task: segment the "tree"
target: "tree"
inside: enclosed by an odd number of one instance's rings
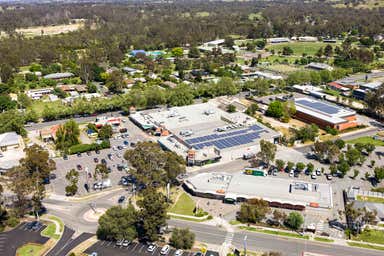
[[[284,160],[280,159],[276,159],[275,163],[278,170],[280,171],[284,168],[285,164]]]
[[[245,112],[247,115],[254,116],[256,112],[258,109],[258,105],[256,103],[252,103],[246,110]]]
[[[161,193],[152,188],[147,188],[143,194],[143,198],[136,203],[141,209],[139,214],[140,218],[140,230],[139,234],[142,238],[146,238],[151,241],[156,241],[158,238],[158,232],[162,226],[166,225],[167,213],[167,209],[168,205],[166,201],[166,197]]]
[[[43,182],[45,180],[49,177],[50,172],[56,168],[55,162],[49,158],[49,153],[39,145],[33,144],[33,145],[25,149],[25,158],[20,159],[20,165],[11,169],[7,172],[10,182],[8,185],[9,189],[16,194],[16,203],[17,214],[22,217],[25,213],[29,200],[32,202],[33,211],[37,212],[42,207],[41,203],[45,195],[45,188]],[[30,195],[31,199],[28,199]]]
[[[174,57],[179,58],[183,56],[183,48],[179,47],[174,47],[176,48],[172,48],[171,52]]]
[[[188,228],[183,229],[175,228],[172,232],[172,234],[170,240],[170,244],[177,249],[191,249],[195,241],[195,234],[191,232]]]
[[[106,85],[108,89],[111,93],[121,93],[123,89],[125,86],[124,81],[124,77],[123,73],[119,70],[114,70],[116,71],[112,71],[107,77],[106,81]]]
[[[383,178],[384,180],[384,166],[380,166],[382,167],[376,167],[374,170],[374,175],[375,177],[378,181],[379,183]]]
[[[285,222],[286,225],[290,228],[294,230],[298,230],[302,225],[304,222],[303,216],[299,213],[297,212],[291,212],[288,216]]]
[[[287,217],[285,212],[277,210],[274,210],[273,213],[273,219],[279,223],[279,225],[284,222],[285,222],[286,218]]]
[[[178,174],[185,173],[185,163],[184,159],[180,156],[173,152],[167,152],[163,151],[157,143],[145,142],[139,142],[134,149],[129,150],[125,152],[124,158],[130,162],[133,168],[133,172],[139,181],[145,184],[150,184],[154,181],[159,182],[163,184],[168,182],[172,182]]]
[[[354,173],[352,177],[352,179],[355,179],[359,174],[359,170],[355,169],[354,170],[353,169]]]
[[[237,219],[241,222],[257,223],[264,219],[266,215],[266,214],[270,212],[270,208],[268,202],[263,200],[264,199],[249,199],[247,202],[242,204],[240,210],[237,215]]]
[[[14,110],[10,110],[2,113],[0,113],[0,133],[2,133],[14,131],[19,134],[26,137],[27,133],[25,129],[24,126],[25,121],[23,115],[18,111]]]
[[[289,56],[287,55],[292,55],[294,53],[291,47],[288,46],[284,46],[282,50],[282,55]]]
[[[307,169],[308,173],[312,174],[314,170],[314,166],[310,161],[307,165]]]
[[[267,111],[266,110],[266,115],[272,117],[279,118],[283,116],[284,108],[283,110],[283,105],[281,101],[272,101],[269,105]]]
[[[335,144],[340,150],[344,148],[345,146],[345,141],[341,139],[338,139],[334,141]]]
[[[0,112],[1,112],[12,109],[16,108],[16,102],[11,99],[9,95],[1,94],[0,95]]]
[[[376,161],[375,160],[371,160],[370,163],[371,168],[373,168],[375,165]]]
[[[301,173],[304,169],[306,165],[304,163],[300,162],[299,162],[297,163],[296,164],[296,168],[299,173]]]
[[[98,137],[103,140],[104,140],[108,139],[112,137],[113,129],[112,131],[112,126],[107,124],[105,125],[103,125],[100,129],[98,133]]]
[[[131,241],[137,237],[137,231],[136,229],[138,221],[138,214],[134,207],[130,203],[125,209],[120,206],[115,206],[107,210],[100,218],[98,222],[99,224],[96,234],[97,234],[98,239],[105,240],[117,240],[126,239]]]
[[[292,170],[295,164],[293,162],[289,161],[287,163],[287,170]]]
[[[343,160],[341,162],[340,160],[338,164],[337,165],[337,170],[341,172],[341,176],[344,177],[346,173],[350,170],[350,166],[347,161]]]
[[[230,103],[227,107],[227,112],[232,113],[236,112],[236,106],[235,106],[231,104]]]
[[[68,171],[65,177],[69,183],[70,184],[65,187],[66,194],[71,196],[76,194],[78,189],[77,183],[78,183],[79,176],[79,172],[77,170],[73,169],[70,169],[72,170]]]
[[[182,84],[180,84],[175,88],[170,91],[168,101],[170,105],[175,106],[180,106],[189,105],[193,103],[194,97],[193,93],[188,85]]]
[[[200,56],[200,52],[198,48],[196,47],[191,47],[188,53],[188,57],[191,58],[199,58]]]
[[[333,49],[331,45],[327,44],[324,49],[324,55],[329,58],[330,57],[332,57],[333,53]]]
[[[108,170],[108,166],[107,168],[106,164],[100,163],[101,164],[97,164],[94,171],[94,175],[93,175],[95,180],[97,180],[101,179],[102,181],[108,178],[109,175]]]
[[[260,152],[257,153],[257,157],[261,159],[263,162],[269,166],[270,162],[273,161],[274,161],[276,153],[277,147],[276,145],[268,141],[264,140],[260,140]]]
[[[347,161],[350,166],[355,166],[353,165],[357,164],[360,159],[361,155],[361,151],[358,150],[358,149],[351,147],[349,147],[345,153],[345,156]]]
[[[58,130],[57,130],[55,143],[57,149],[65,151],[66,150],[71,146],[79,144],[79,140],[80,130],[78,124],[72,119],[61,125],[60,126]]]

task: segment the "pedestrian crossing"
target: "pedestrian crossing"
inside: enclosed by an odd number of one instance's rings
[[[232,232],[227,232],[224,242],[225,244],[230,245],[231,245],[234,237],[234,233]]]
[[[325,221],[321,220],[317,223],[316,227],[316,231],[320,232],[324,231],[324,222]]]

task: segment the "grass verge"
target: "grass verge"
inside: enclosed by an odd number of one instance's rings
[[[44,249],[43,245],[39,244],[36,244],[28,243],[17,249],[16,256],[40,256],[42,253]]]
[[[380,250],[384,250],[384,246],[379,246],[367,244],[365,244],[354,242],[347,242],[349,246],[359,247],[369,249]]]
[[[52,215],[48,217],[49,219],[55,221],[59,223],[60,227],[60,232],[63,232],[64,230],[64,224],[61,219],[55,216],[52,216]]]
[[[41,232],[41,235],[44,236],[58,240],[60,237],[60,235],[56,234],[55,235],[56,227],[55,223],[49,223],[45,229]]]
[[[244,226],[239,228],[245,230],[249,231],[262,233],[274,235],[284,236],[288,237],[304,239],[308,240],[309,238],[309,236],[308,235],[304,235],[304,236],[294,233],[280,231],[270,230],[264,230],[253,227],[246,227]]]
[[[334,241],[335,240],[327,238],[321,237],[315,237],[314,240],[321,242],[333,243]]]
[[[362,201],[376,203],[384,203],[384,198],[380,198],[376,197],[366,196],[358,195],[357,198],[358,201]]]
[[[384,231],[380,230],[366,229],[364,231],[357,236],[353,238],[353,240],[367,242],[371,243],[382,244],[384,245]]]
[[[185,217],[177,216],[170,216],[171,219],[177,219],[189,221],[196,222],[203,222],[209,220],[209,218],[205,219],[197,219]]]
[[[348,140],[347,143],[354,144],[358,143],[362,143],[365,144],[370,143],[376,146],[384,146],[384,141],[379,140],[375,140],[373,137],[367,136],[363,136],[365,137],[355,138],[357,139]]]
[[[182,192],[182,193],[179,197],[176,203],[170,208],[169,212],[177,214],[187,215],[194,216],[195,203],[191,197],[184,192]]]
[[[242,224],[241,223],[241,222],[237,220],[233,220],[229,221],[229,224],[234,225]]]

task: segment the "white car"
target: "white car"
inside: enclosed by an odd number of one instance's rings
[[[164,245],[161,250],[160,253],[162,255],[167,255],[168,254],[170,250],[170,246],[168,245]]]
[[[321,176],[321,170],[320,169],[316,169],[315,173],[316,173],[317,176]]]
[[[312,174],[311,177],[312,179],[316,179],[318,177],[314,174]]]
[[[175,252],[175,256],[183,256],[181,255],[185,252],[183,250],[179,249]]]
[[[122,246],[126,247],[130,245],[128,244],[132,243],[128,240],[124,240],[122,244]]]
[[[155,245],[157,244],[152,243],[148,245],[147,251],[150,252],[154,252],[155,251],[157,246]]]
[[[294,175],[294,170],[290,170],[289,177],[293,177]]]
[[[124,240],[117,240],[116,242],[116,246],[122,246]]]

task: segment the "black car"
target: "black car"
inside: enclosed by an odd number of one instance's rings
[[[63,155],[63,159],[66,160],[68,160],[68,156],[67,155]]]
[[[31,221],[33,222],[28,222],[25,226],[26,229],[28,230],[32,229],[32,227],[38,222],[36,221]]]
[[[294,177],[297,178],[299,177],[299,172],[294,172]]]
[[[101,163],[106,165],[107,163],[108,162],[104,159],[101,159]]]
[[[35,225],[33,225],[31,229],[34,231],[37,231],[41,229],[43,225],[42,224],[41,222],[36,222]]]
[[[92,152],[88,151],[85,153],[89,156],[92,154],[90,153]]]
[[[125,196],[120,196],[118,200],[119,205],[120,204],[124,202],[126,198]]]
[[[100,154],[100,150],[96,150],[95,152],[96,154]]]
[[[107,172],[109,173],[113,172],[112,171],[111,167],[107,167]]]
[[[123,148],[124,147],[120,145],[118,146],[117,147],[118,150],[122,150]]]
[[[49,179],[52,180],[57,178],[55,177],[57,177],[55,173],[51,173],[50,175],[49,173]]]
[[[77,157],[81,157],[81,153],[77,153]]]
[[[345,225],[335,219],[330,221],[329,222],[329,226],[338,230],[343,231],[346,229]]]
[[[98,163],[99,162],[98,158],[95,158],[93,159],[95,163]]]

